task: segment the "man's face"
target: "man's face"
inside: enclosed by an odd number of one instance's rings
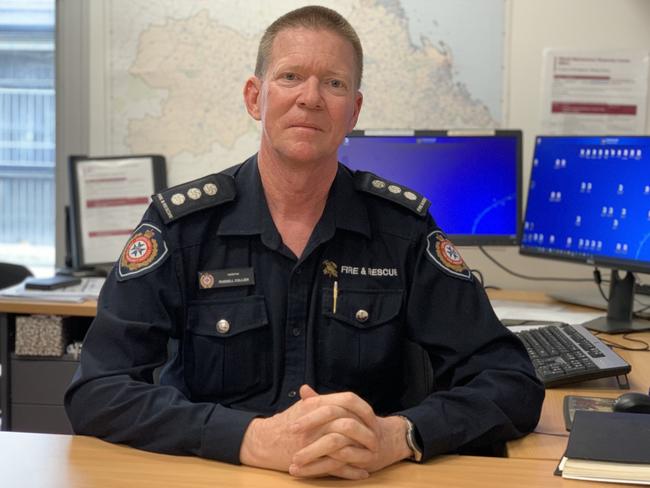
[[[313,30],[298,28],[281,31],[275,38],[263,80],[253,77],[247,81],[244,91],[247,108],[252,117],[262,122],[261,155],[278,158],[286,162],[302,164],[335,161],[338,148],[344,137],[356,125],[363,98],[355,84],[357,70],[353,48],[350,43],[335,33],[325,30]]]

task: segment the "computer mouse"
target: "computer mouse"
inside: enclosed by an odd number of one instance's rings
[[[630,392],[622,395],[617,398],[614,403],[613,408],[614,412],[643,413],[650,414],[650,395],[642,394],[643,393]]]

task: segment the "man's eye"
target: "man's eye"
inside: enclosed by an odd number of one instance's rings
[[[283,76],[284,79],[289,81],[293,81],[297,79],[297,77],[295,73],[285,73]]]
[[[343,80],[338,80],[334,79],[329,81],[329,86],[336,90],[345,90],[347,86]]]

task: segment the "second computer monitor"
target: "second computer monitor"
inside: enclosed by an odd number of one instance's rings
[[[627,272],[623,279],[615,270],[611,274],[607,316],[584,324],[588,328],[611,333],[650,329],[650,322],[634,320],[634,279],[632,272],[650,273],[650,136],[541,136],[536,139],[520,252],[527,255],[577,262],[592,266],[603,266]]]
[[[521,201],[521,130],[499,130],[480,133],[444,131],[415,131],[407,134],[385,133],[374,131],[354,131],[346,137],[339,150],[339,160],[351,169],[368,171],[413,189],[432,201],[430,212],[438,224],[457,245],[514,245],[518,243]]]
[[[573,261],[631,271],[650,272],[650,136],[539,136],[536,140],[528,197],[521,250],[525,254]]]

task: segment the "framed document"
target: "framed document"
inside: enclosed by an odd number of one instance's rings
[[[69,161],[70,185],[71,192],[70,237],[72,264],[75,269],[92,268],[104,268],[116,261],[127,239],[137,225],[151,201],[152,194],[166,187],[166,170],[164,157],[159,155],[132,155],[128,156],[102,157],[70,156]]]

